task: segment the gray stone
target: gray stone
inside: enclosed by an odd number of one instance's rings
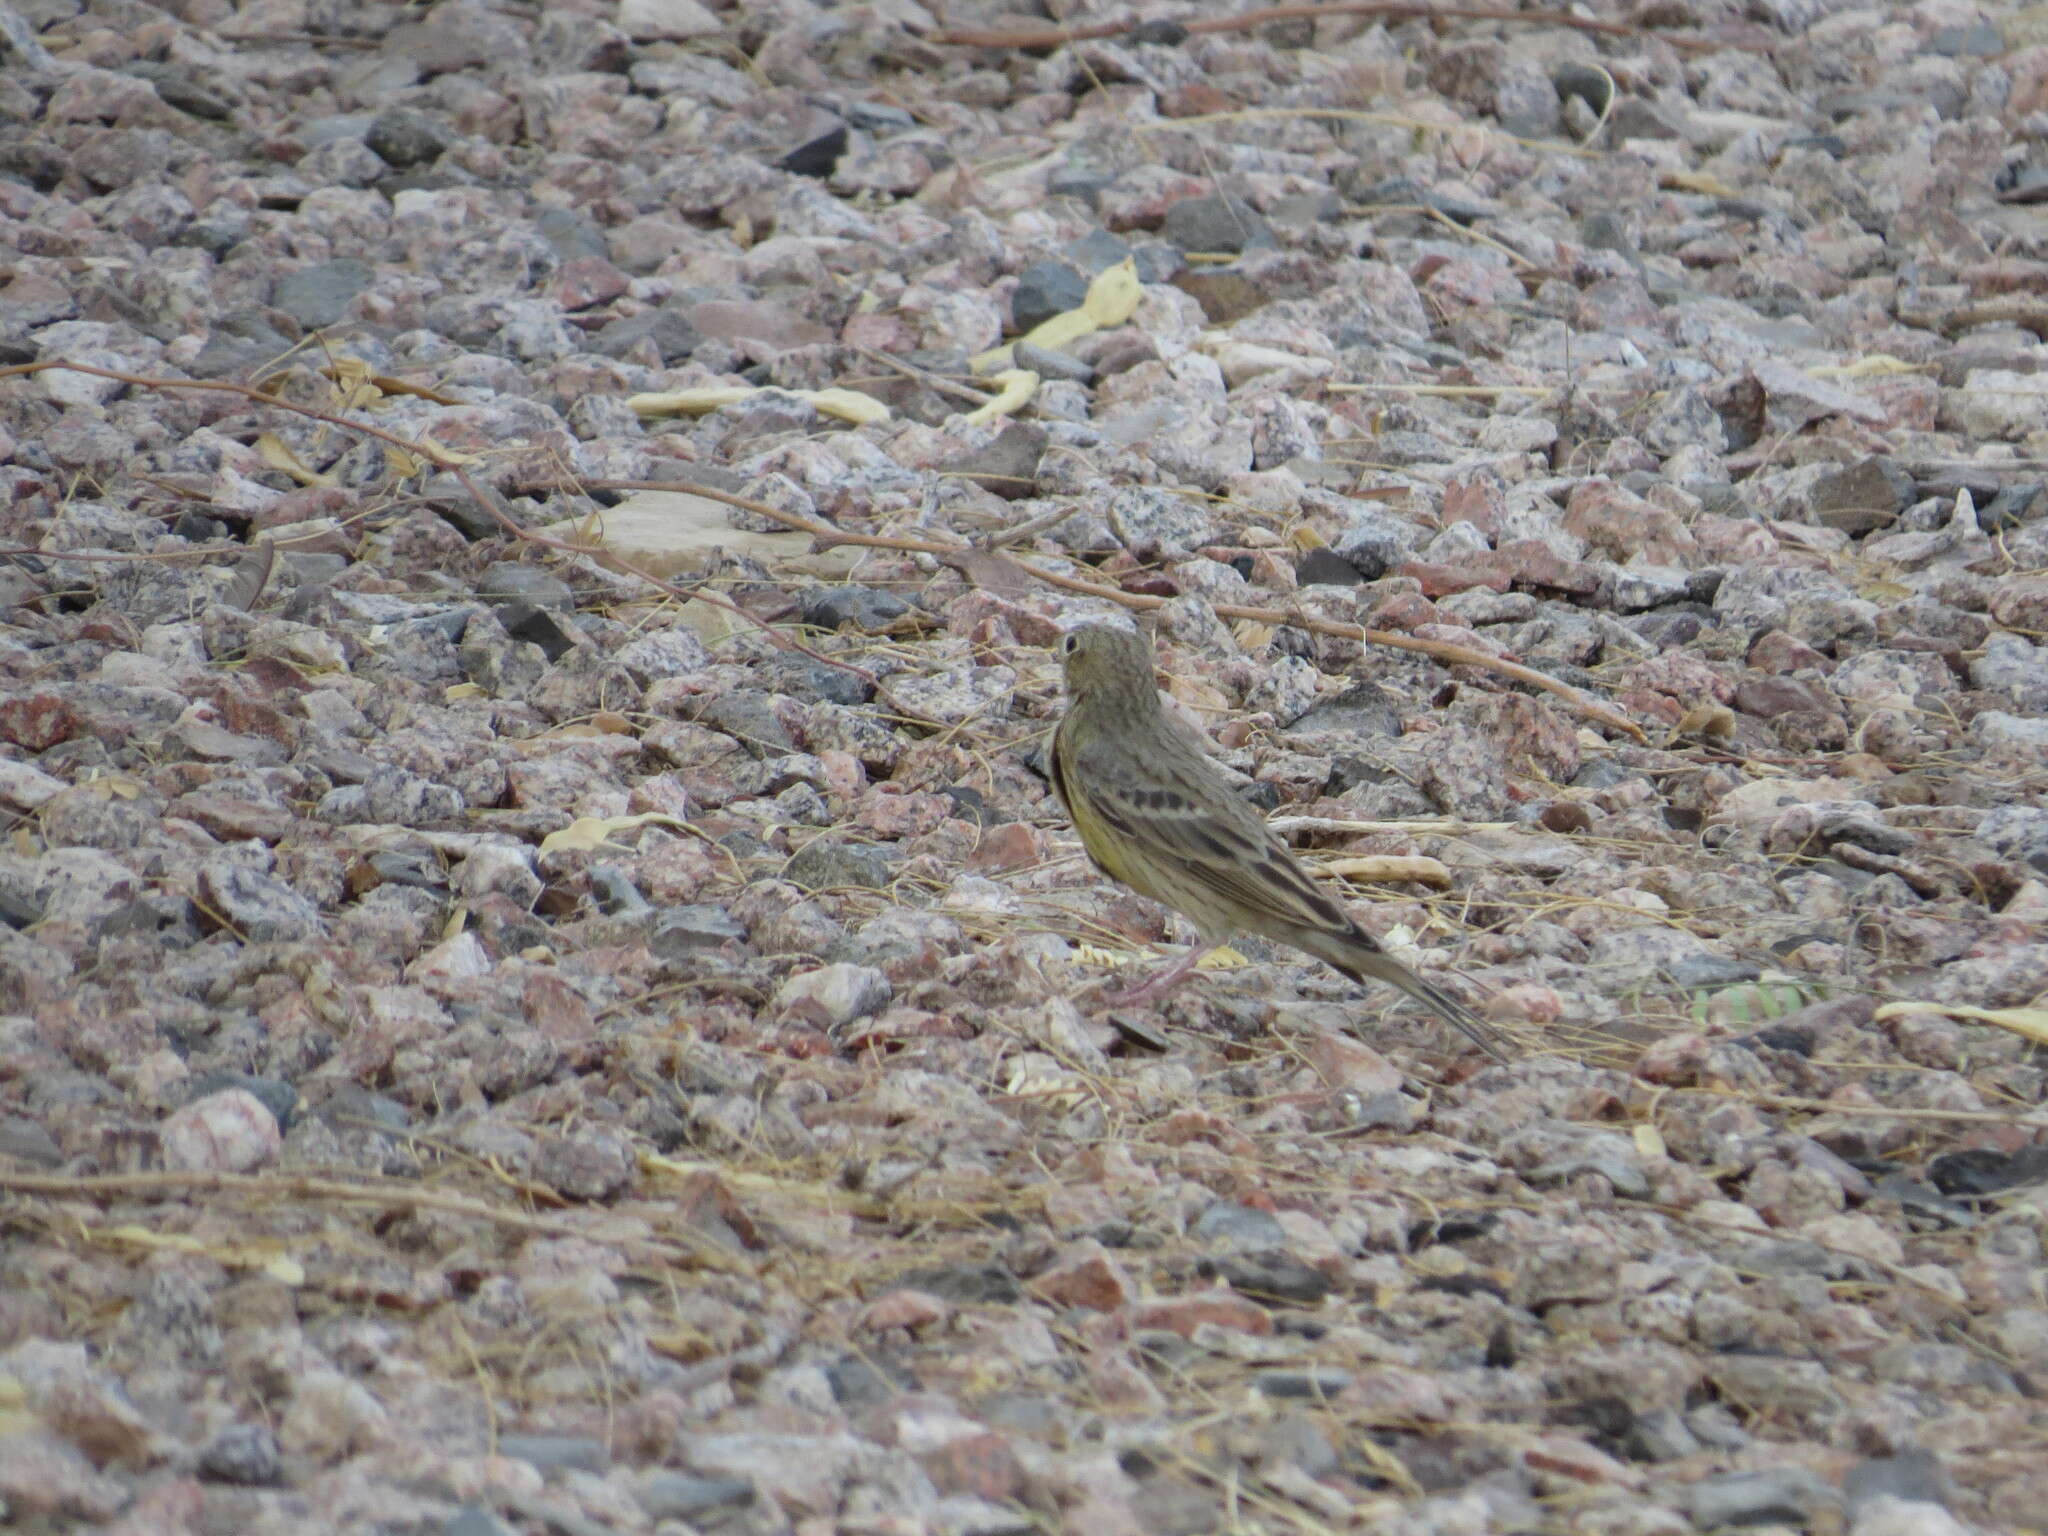
[[[2007,51],[2007,44],[1998,26],[1987,20],[1938,27],[1930,35],[1926,44],[1928,52],[1947,57],[1992,58]]]
[[[1334,732],[1369,740],[1394,740],[1402,734],[1403,723],[1400,711],[1386,691],[1370,681],[1360,681],[1297,717],[1290,728],[1293,733]]]
[[[1074,197],[1091,205],[1103,189],[1116,180],[1116,172],[1106,166],[1093,164],[1076,157],[1064,162],[1049,173],[1046,182],[1046,195]]]
[[[367,146],[394,168],[402,170],[434,161],[460,138],[454,129],[431,115],[413,109],[395,108],[381,113],[373,120],[365,137]]]
[[[1702,1450],[1701,1442],[1687,1426],[1676,1409],[1663,1408],[1636,1415],[1624,1439],[1624,1450],[1634,1461],[1663,1462],[1681,1460]]]
[[[625,872],[611,864],[592,864],[588,871],[593,898],[605,915],[635,917],[651,912],[652,906]]]
[[[1801,1527],[1820,1514],[1842,1507],[1838,1493],[1805,1468],[1787,1467],[1710,1476],[1693,1485],[1688,1492],[1689,1511],[1695,1523],[1707,1530],[1730,1526],[1782,1523]]]
[[[1047,319],[1080,307],[1087,295],[1088,280],[1068,262],[1042,259],[1021,270],[1011,298],[1012,319],[1017,330],[1028,331]]]
[[[1093,381],[1096,371],[1088,364],[1066,353],[1019,341],[1013,348],[1013,358],[1017,367],[1039,374],[1042,379],[1087,384]]]
[[[798,1017],[824,1028],[837,1028],[878,1011],[889,1003],[894,992],[885,974],[874,968],[841,962],[830,964],[790,977],[776,992],[772,1005],[778,1013]]]
[[[277,281],[270,300],[273,306],[308,330],[335,325],[348,317],[350,303],[372,285],[376,270],[369,262],[354,258],[339,258],[288,272]]]
[[[1615,1193],[1624,1198],[1641,1199],[1649,1197],[1651,1186],[1631,1143],[1618,1135],[1595,1133],[1580,1138],[1578,1145],[1565,1155],[1538,1166],[1526,1175],[1527,1182],[1537,1187],[1549,1187],[1568,1182],[1589,1173],[1606,1180]]]
[[[848,583],[808,587],[799,596],[799,616],[805,625],[833,632],[848,624],[863,632],[880,633],[911,612],[911,605],[893,593],[870,587]]]
[[[1494,114],[1505,132],[1526,138],[1550,138],[1558,132],[1562,116],[1560,94],[1540,63],[1532,59],[1518,59],[1510,57],[1496,80]]]
[[[208,1480],[252,1487],[277,1485],[283,1478],[282,1456],[275,1436],[267,1426],[259,1424],[235,1424],[217,1433],[200,1451],[197,1464],[200,1475]]]
[[[324,921],[317,905],[282,881],[251,868],[231,856],[214,856],[200,867],[198,882],[201,907],[244,939],[253,943],[314,938],[324,932]]]
[[[1217,1201],[1204,1208],[1191,1225],[1190,1235],[1208,1246],[1229,1251],[1251,1252],[1286,1248],[1289,1242],[1286,1231],[1271,1212],[1226,1201]]]
[[[1884,1497],[1910,1502],[1921,1502],[1947,1507],[1953,1491],[1939,1458],[1929,1451],[1911,1450],[1893,1456],[1868,1458],[1851,1468],[1844,1478],[1843,1494],[1853,1518],[1873,1501]]]
[[[601,1473],[610,1465],[611,1459],[602,1441],[592,1437],[560,1435],[507,1433],[499,1437],[497,1449],[501,1455],[526,1462],[543,1471],[572,1470]]]
[[[901,856],[892,848],[820,837],[808,843],[791,857],[782,873],[784,878],[807,890],[816,891],[845,888],[886,889],[894,877],[895,867]]]
[[[615,650],[612,659],[628,671],[643,687],[655,681],[696,673],[709,664],[710,657],[702,641],[691,631],[679,625],[642,635]]]
[[[1202,546],[1216,542],[1218,532],[1214,516],[1208,505],[1157,487],[1128,485],[1112,492],[1102,510],[1117,538],[1141,560],[1173,560],[1186,558]]]
[[[672,959],[705,950],[716,949],[728,943],[746,943],[747,931],[724,907],[707,904],[688,904],[662,909],[656,918],[648,943],[651,952],[661,959]]]
[[[546,1136],[535,1142],[531,1173],[541,1183],[579,1201],[603,1201],[614,1197],[632,1186],[638,1173],[637,1151],[623,1132],[607,1127],[589,1127],[570,1134]]]
[[[1382,562],[1370,574],[1345,556],[1326,546],[1319,545],[1305,553],[1296,566],[1296,579],[1300,585],[1356,586],[1383,573],[1385,568]]]
[[[578,209],[547,205],[535,215],[535,226],[557,256],[565,261],[581,257],[593,257],[610,260],[609,244],[602,227],[587,214]]]
[[[1255,246],[1269,246],[1274,243],[1272,233],[1264,218],[1240,198],[1221,195],[1185,198],[1168,207],[1160,230],[1164,239],[1183,253],[1238,253]]]
[[[568,611],[576,607],[574,594],[567,582],[538,566],[512,561],[500,561],[488,566],[477,581],[477,596],[493,604],[521,602]]]
[[[1011,501],[1034,497],[1040,489],[1039,473],[1049,440],[1048,432],[1039,425],[1006,420],[991,438],[947,459],[940,467],[948,474],[963,477],[982,489]]]
[[[47,1128],[37,1121],[19,1115],[0,1115],[0,1155],[44,1166],[55,1166],[63,1161],[63,1151]]]
[[[1613,568],[1608,586],[1608,601],[1617,612],[1636,613],[1683,601],[1691,589],[1691,573],[1679,567],[1644,565],[1631,565]]]
[[[1256,1372],[1252,1379],[1254,1388],[1263,1396],[1278,1399],[1305,1399],[1324,1400],[1333,1399],[1345,1391],[1354,1379],[1352,1373],[1338,1369],[1307,1370],[1287,1369],[1269,1369]]]
[[[1669,974],[1674,984],[1691,990],[1728,986],[1754,980],[1762,973],[1756,963],[1708,954],[1697,954],[1681,958],[1671,966]]]
[[[703,335],[684,315],[671,308],[660,307],[614,321],[585,343],[589,350],[611,358],[622,357],[644,341],[650,344],[664,366],[671,366],[688,360],[704,343]]]
[[[1744,1272],[1763,1276],[1815,1275],[1832,1280],[1844,1278],[1849,1272],[1849,1263],[1846,1258],[1814,1243],[1801,1240],[1785,1240],[1757,1245],[1743,1250],[1733,1261]]]
[[[661,1471],[651,1475],[634,1490],[634,1496],[648,1517],[658,1521],[685,1521],[724,1508],[751,1504],[754,1497],[753,1484],[746,1479],[705,1477],[674,1471]]]
[[[798,744],[778,713],[771,696],[760,689],[736,688],[700,699],[696,717],[698,723],[714,728],[738,740],[758,756],[790,754],[797,751]]]
[[[1809,495],[1810,516],[1814,522],[1859,537],[1892,525],[1917,495],[1912,477],[1890,458],[1872,457],[1831,473],[1815,483]]]
[[[1596,116],[1606,111],[1614,91],[1614,80],[1606,71],[1582,64],[1567,62],[1556,67],[1550,79],[1560,101],[1576,97],[1584,101]],[[1603,214],[1597,217],[1612,218],[1611,214]],[[1589,218],[1588,239],[1591,235]]]
[[[460,790],[425,779],[402,768],[380,763],[362,784],[340,786],[322,797],[314,813],[318,819],[337,824],[366,823],[420,826],[450,821],[460,816],[466,804]]]
[[[2048,497],[2042,494],[2047,489],[2041,482],[2020,482],[2003,487],[1984,505],[1978,509],[1977,520],[1983,532],[1994,535],[2009,532],[2048,511]]]

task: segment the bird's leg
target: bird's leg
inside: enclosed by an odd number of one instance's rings
[[[1105,1004],[1116,1007],[1133,1007],[1157,1001],[1182,983],[1196,968],[1201,959],[1214,945],[1198,943],[1190,947],[1180,959],[1147,979],[1131,987],[1106,994],[1100,999]]]

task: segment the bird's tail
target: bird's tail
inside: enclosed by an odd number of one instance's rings
[[[1465,1005],[1415,973],[1412,969],[1384,952],[1376,940],[1359,928],[1349,935],[1326,937],[1336,942],[1316,946],[1311,951],[1355,981],[1381,980],[1394,986],[1454,1026],[1497,1061],[1505,1064],[1509,1059],[1504,1035]]]

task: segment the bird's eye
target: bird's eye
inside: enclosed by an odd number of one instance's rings
[[[1059,645],[1060,652],[1064,656],[1071,656],[1078,647],[1078,638],[1072,632],[1062,636]]]

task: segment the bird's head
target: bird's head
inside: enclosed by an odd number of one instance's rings
[[[1136,630],[1119,625],[1092,623],[1066,630],[1056,643],[1070,697],[1075,701],[1113,700],[1157,707],[1154,654],[1150,642]]]

